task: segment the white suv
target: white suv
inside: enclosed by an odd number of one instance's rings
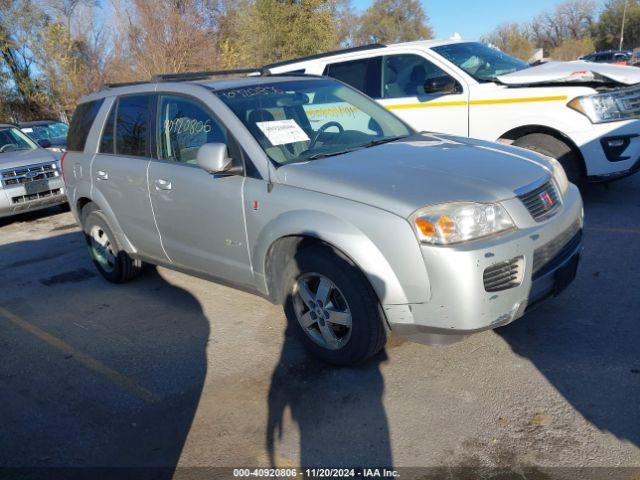
[[[640,68],[585,62],[554,62],[533,66],[480,43],[472,42],[432,40],[388,45],[371,45],[269,65],[263,68],[274,74],[290,72],[325,75],[339,79],[361,90],[398,115],[417,130],[448,133],[510,144],[537,151],[557,159],[562,163],[571,180],[607,181],[630,175],[640,168]]]

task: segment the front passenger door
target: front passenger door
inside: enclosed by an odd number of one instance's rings
[[[206,143],[221,143],[230,144],[229,134],[207,107],[194,98],[178,95],[164,94],[159,97],[156,124],[158,152],[158,160],[152,160],[148,178],[151,201],[163,246],[171,262],[178,266],[237,283],[250,285],[253,281],[246,238],[243,210],[243,195],[244,175],[213,175],[198,167],[196,158],[199,147]],[[230,153],[239,156],[232,147]]]

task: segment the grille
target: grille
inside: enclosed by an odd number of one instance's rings
[[[48,190],[28,195],[24,195],[12,197],[12,202],[14,205],[49,197],[60,195],[62,192],[60,188],[56,189]]]
[[[544,245],[536,249],[534,252],[532,271],[534,276],[550,261],[560,253],[563,249],[576,235],[580,230],[580,221],[576,220],[569,228]]]
[[[494,292],[504,290],[515,287],[521,284],[523,276],[523,256],[518,256],[510,260],[497,263],[490,266],[485,269],[483,275],[484,288],[488,292]]]
[[[0,173],[3,186],[13,186],[27,183],[38,180],[53,178],[59,176],[59,172],[55,163],[46,163],[42,164],[36,164],[3,170]]]
[[[541,186],[527,193],[518,196],[534,219],[539,222],[549,218],[555,214],[560,206],[560,199],[553,182],[549,181]]]

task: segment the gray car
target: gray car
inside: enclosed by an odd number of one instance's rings
[[[6,217],[25,212],[34,211],[56,205],[61,205],[66,203],[65,189],[60,169],[59,160],[56,154],[42,148],[15,126],[6,124],[0,124],[0,217]]]
[[[580,254],[583,211],[580,194],[556,161],[527,150],[451,136],[417,132],[375,102],[345,84],[328,78],[301,76],[261,76],[216,80],[193,80],[187,75],[156,78],[148,83],[106,89],[83,98],[73,118],[63,168],[72,210],[84,231],[94,263],[106,280],[119,283],[133,279],[147,262],[237,286],[281,304],[306,346],[322,359],[337,364],[353,364],[367,359],[383,347],[390,331],[424,343],[446,342],[512,322],[541,300],[557,294],[574,279]]]

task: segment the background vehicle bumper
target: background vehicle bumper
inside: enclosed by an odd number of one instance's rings
[[[587,179],[594,182],[609,181],[625,177],[640,170],[640,120],[629,120],[625,121],[613,122],[599,124],[593,124],[590,130],[583,130],[571,134],[572,139],[580,149],[585,162]],[[622,143],[623,149],[610,148],[610,141],[614,144]]]
[[[37,194],[27,195],[24,186],[15,186],[0,188],[0,217],[5,217],[46,208],[51,206],[63,204],[67,202],[66,192],[63,180],[60,178],[49,180],[49,190]]]
[[[576,187],[571,186],[564,198],[561,211],[549,220],[521,228],[514,233],[484,241],[475,242],[457,247],[441,247],[423,246],[422,250],[432,289],[431,301],[417,304],[397,305],[383,305],[391,330],[412,340],[424,343],[450,343],[453,335],[459,337],[505,325],[522,316],[530,306],[551,296],[556,295],[573,280],[579,260],[582,242],[582,201]],[[518,258],[520,284],[506,290],[486,292],[483,276],[485,269],[493,265]]]

